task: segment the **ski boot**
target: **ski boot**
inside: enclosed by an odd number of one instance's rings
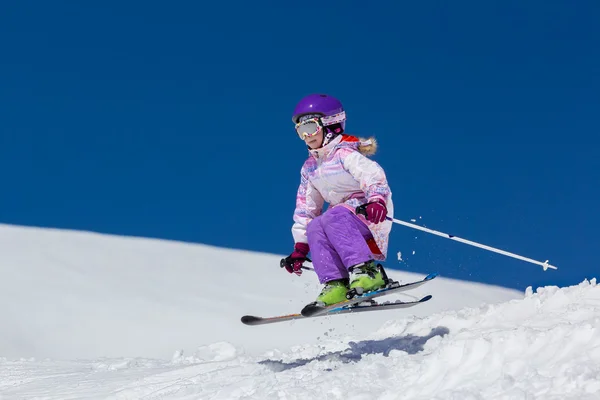
[[[373,260],[359,264],[349,268],[350,276],[350,289],[345,296],[349,299],[362,294],[380,289],[386,286],[389,281],[381,265],[376,265],[374,261]]]
[[[308,304],[305,309],[316,306],[323,307],[331,305],[337,303],[342,302],[346,300],[346,295],[348,291],[348,279],[340,279],[326,282],[324,287],[315,302]]]
[[[323,306],[326,306],[344,301],[346,300],[346,295],[348,291],[348,279],[342,279],[338,280],[327,282],[319,295],[316,300],[316,303]]]

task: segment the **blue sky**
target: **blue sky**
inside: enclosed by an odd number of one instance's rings
[[[0,4],[0,150],[0,222],[163,238],[284,254],[292,250],[291,221],[300,168],[307,153],[289,121],[296,102],[307,93],[324,92],[342,99],[348,114],[347,132],[378,137],[381,149],[375,158],[385,169],[395,198],[396,218],[416,220],[429,227],[558,265],[560,270],[544,272],[539,267],[398,226],[392,230],[389,266],[524,289],[527,285],[570,285],[600,274],[596,254],[599,246],[600,152],[600,4],[596,1],[378,2],[374,5],[354,1],[306,2],[104,2],[29,1]],[[396,251],[402,251],[405,262],[396,260]]]

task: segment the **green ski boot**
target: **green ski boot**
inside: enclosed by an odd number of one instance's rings
[[[354,294],[359,295],[382,288],[386,285],[382,273],[373,260],[353,266],[349,269],[350,275],[350,289]]]
[[[342,279],[326,282],[325,286],[317,298],[315,303],[322,305],[327,306],[347,300],[346,299],[346,295],[348,291],[347,279]]]

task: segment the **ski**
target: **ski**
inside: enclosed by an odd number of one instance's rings
[[[408,302],[404,302],[400,301],[387,303],[376,303],[373,301],[369,304],[364,305],[357,303],[349,307],[348,306],[344,306],[332,309],[324,313],[322,313],[308,317],[304,316],[300,313],[284,315],[272,317],[262,317],[245,315],[241,318],[241,322],[250,326],[270,324],[275,323],[301,319],[344,314],[371,311],[377,311],[394,309],[409,308],[425,302],[431,299],[432,295],[427,295],[419,300]],[[370,301],[363,299],[363,302]]]
[[[382,296],[401,292],[414,289],[434,279],[439,274],[435,273],[431,273],[421,280],[404,284],[392,281],[385,287],[381,289],[363,294],[341,302],[327,306],[320,306],[314,303],[309,304],[302,309],[301,314],[306,317],[317,316],[342,307],[349,307],[355,304],[370,300]]]

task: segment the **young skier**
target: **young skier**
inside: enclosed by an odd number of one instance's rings
[[[385,260],[387,251],[388,239],[392,223],[384,218],[394,215],[390,189],[382,166],[366,157],[375,153],[377,144],[374,139],[364,140],[345,134],[346,115],[341,102],[334,97],[323,94],[313,94],[304,98],[297,104],[292,118],[299,136],[308,147],[309,155],[301,170],[301,179],[297,194],[292,231],[295,242],[294,251],[281,262],[288,272],[301,275],[303,263],[310,252],[314,268],[321,283],[325,285],[315,301],[317,305],[325,306],[344,301],[350,288],[359,294],[381,288],[386,283],[374,260]],[[366,217],[355,212],[358,206],[366,207]],[[327,211],[323,212],[325,203],[329,204]]]

